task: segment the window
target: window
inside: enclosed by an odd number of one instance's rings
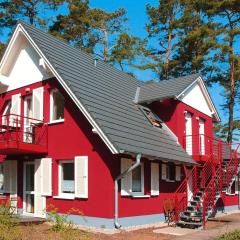
[[[175,174],[176,176],[175,166],[171,164],[169,164],[168,166],[167,164],[167,169],[166,174],[167,172],[166,179],[171,181],[175,181]]]
[[[64,117],[64,98],[61,93],[57,90],[52,90],[50,100],[50,122],[54,122],[63,121]]]
[[[171,181],[169,182],[177,181],[181,181],[182,175],[181,171],[181,167],[177,165],[175,167],[175,164],[170,164],[172,163],[167,164],[163,163],[162,166],[162,180]]]
[[[4,164],[0,164],[0,191],[1,193],[4,189]]]
[[[136,168],[132,171],[132,191],[133,195],[136,194],[144,194],[144,171],[143,164],[142,164]]]
[[[158,116],[149,109],[145,107],[141,107],[141,109],[144,114],[153,126],[161,128],[162,127],[161,122],[161,121]]]
[[[59,173],[60,176],[59,181],[60,187],[59,189],[60,195],[65,195],[74,194],[75,192],[75,188],[74,171],[74,162],[72,161],[61,161],[59,165],[60,170]]]
[[[7,125],[7,117],[8,119],[11,112],[11,101],[8,101],[7,104],[6,103],[2,116],[3,114],[2,119],[2,125]]]

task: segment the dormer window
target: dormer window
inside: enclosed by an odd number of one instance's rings
[[[145,107],[141,107],[141,109],[144,114],[153,126],[161,128],[162,127],[161,122],[161,121],[157,115],[155,114],[149,109]]]

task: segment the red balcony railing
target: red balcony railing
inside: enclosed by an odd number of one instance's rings
[[[214,138],[203,134],[200,134],[196,135],[188,135],[183,137],[183,146],[187,153],[193,157],[193,159],[197,160],[201,160],[205,161],[211,157],[214,161],[215,162],[220,161],[218,160],[222,158],[223,150],[223,144],[225,144],[220,139]],[[226,151],[228,151],[229,147],[230,146],[226,146]]]
[[[13,114],[5,115],[0,117],[0,154],[9,155],[14,154],[12,155],[19,154],[42,154],[47,153],[48,141],[48,128],[46,124],[39,120],[31,118],[20,116]]]

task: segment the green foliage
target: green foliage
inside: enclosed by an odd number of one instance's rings
[[[148,37],[156,41],[158,45],[154,44],[155,47],[150,47],[146,53],[146,57],[150,58],[150,62],[143,67],[143,69],[150,69],[156,72],[159,80],[163,79],[167,79],[174,74],[173,73],[175,65],[175,60],[173,59],[176,49],[176,38],[178,35],[178,30],[176,26],[178,18],[178,14],[180,10],[180,5],[178,0],[159,0],[159,5],[155,7],[147,3],[146,9],[149,20],[149,23],[147,23],[146,28],[148,33]]]
[[[0,42],[0,60],[2,56],[5,48],[5,44],[4,44]]]
[[[49,10],[56,10],[59,5],[64,1],[62,0],[2,0],[0,3],[0,11],[2,15],[1,22],[0,20],[1,26],[2,27],[7,27],[11,28],[16,25],[17,21],[19,20],[23,20],[35,25],[41,26],[45,26],[48,23],[49,19],[47,19],[45,12]]]
[[[79,210],[75,208],[71,208],[66,214],[59,214],[58,212],[58,208],[57,208],[53,205],[49,205],[47,212],[47,213],[49,216],[48,221],[52,223],[52,230],[56,232],[66,231],[73,230],[74,228],[72,221],[69,221],[68,219],[70,214],[75,214],[83,217],[83,213]]]
[[[216,239],[217,240],[239,240],[240,238],[240,230],[236,230],[230,233],[227,233]]]

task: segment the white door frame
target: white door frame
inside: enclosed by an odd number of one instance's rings
[[[34,161],[30,161],[28,162],[24,162],[23,171],[23,215],[28,215],[32,216],[35,214],[33,213],[28,213],[26,210],[26,194],[33,194],[34,196],[35,192],[33,191],[30,192],[26,191],[26,166],[31,164],[32,165],[34,166],[34,177],[35,175],[35,163]]]

